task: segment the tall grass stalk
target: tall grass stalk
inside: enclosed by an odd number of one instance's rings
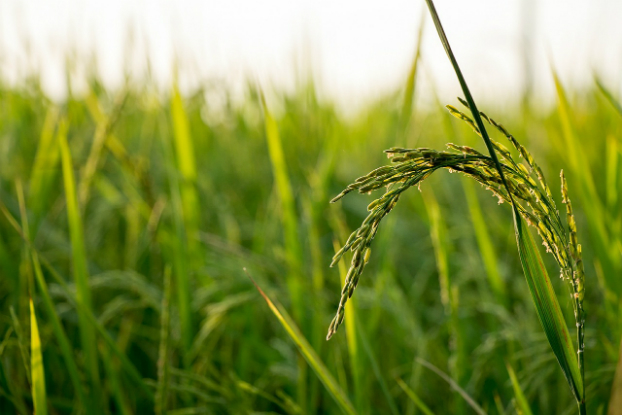
[[[264,95],[261,93],[261,102],[264,115],[266,137],[275,185],[278,193],[283,223],[283,231],[288,263],[290,269],[288,279],[289,286],[296,318],[304,325],[304,308],[303,287],[298,275],[301,271],[302,251],[298,237],[298,225],[294,198],[277,123],[274,117],[268,108]]]
[[[66,134],[67,129],[65,125],[66,120],[61,120],[59,130],[62,134],[58,135],[61,156],[67,213],[72,252],[73,272],[76,288],[76,300],[85,309],[78,311],[82,347],[85,354],[85,365],[89,376],[90,396],[96,402],[101,387],[100,382],[96,343],[94,330],[87,316],[92,308],[91,299],[91,294],[84,241],[83,227],[77,198],[71,153],[69,147]]]
[[[532,411],[524,394],[523,389],[520,384],[514,370],[510,364],[506,362],[506,367],[511,381],[515,396],[515,400],[517,411],[523,415],[532,415]]]
[[[85,209],[89,199],[91,186],[93,180],[97,172],[99,163],[103,156],[106,142],[117,118],[125,102],[124,98],[116,107],[113,115],[109,117],[105,115],[95,94],[92,91],[87,100],[88,107],[96,123],[96,128],[89,154],[81,172],[80,179],[77,188],[77,195],[81,208]]]
[[[459,316],[459,287],[451,281],[449,263],[450,245],[447,239],[447,229],[441,209],[432,190],[424,192],[423,198],[430,222],[430,232],[438,270],[441,299],[445,312],[449,320],[449,340],[451,353],[449,366],[452,377],[461,383],[466,376],[466,354],[464,350],[464,336]],[[458,401],[455,409],[455,413],[464,413],[464,408],[462,401]]]
[[[335,400],[343,412],[347,414],[357,414],[348,397],[335,380],[328,370],[325,365],[287,313],[270,299],[251,277],[251,280],[260,294],[266,302],[271,311],[279,321],[290,337],[294,342],[306,360],[316,373],[318,377]]]
[[[163,137],[163,147],[166,158],[166,172],[170,191],[173,232],[162,228],[159,233],[160,241],[163,246],[172,252],[165,256],[167,262],[172,264],[174,276],[174,284],[180,321],[182,352],[182,360],[185,367],[190,367],[189,354],[192,346],[194,335],[194,321],[191,308],[191,290],[190,271],[192,264],[188,246],[190,243],[184,219],[184,208],[180,180],[184,179],[179,177],[173,155],[174,151],[170,141]]]
[[[485,185],[502,200],[509,202],[512,208],[516,238],[521,262],[537,313],[549,343],[560,365],[578,405],[581,414],[585,413],[583,328],[585,318],[583,310],[584,280],[581,247],[577,242],[575,221],[567,195],[567,190],[562,173],[562,197],[567,206],[568,228],[562,225],[541,170],[524,147],[499,124],[478,110],[450,46],[432,0],[426,1],[442,43],[454,69],[466,99],[462,103],[470,109],[473,119],[448,105],[451,114],[467,122],[484,141],[489,152],[489,158],[469,147],[449,146],[463,153],[463,161],[475,156],[480,162],[487,159],[488,168],[482,168],[477,164],[467,167],[448,153],[437,152],[426,149],[413,149],[393,148],[386,151],[398,165],[394,168],[381,167],[358,179],[331,201],[337,201],[355,188],[363,194],[387,185],[386,195],[368,205],[369,214],[359,229],[352,233],[345,245],[334,257],[333,264],[337,262],[346,251],[352,250],[353,256],[336,315],[329,327],[327,339],[333,335],[343,320],[346,302],[352,295],[370,255],[370,246],[380,222],[394,207],[405,190],[418,184],[436,170],[442,167],[461,172]],[[562,271],[562,277],[566,279],[571,287],[577,329],[578,351],[575,359],[572,342],[556,296],[534,240],[525,225],[524,220],[538,229],[547,249],[553,253]],[[505,147],[491,140],[483,123],[483,119],[504,134],[526,161],[531,171],[524,166],[516,164]],[[517,200],[523,201],[534,213],[529,213]],[[497,151],[503,159],[503,165],[499,159]]]
[[[32,373],[31,377],[32,391],[32,395],[34,406],[34,413],[38,415],[48,415],[45,381],[45,376],[39,331],[34,306],[31,298],[30,303],[31,346],[31,367]]]
[[[130,408],[125,394],[120,381],[118,360],[113,356],[103,343],[99,343],[99,349],[102,359],[103,366],[106,374],[107,386],[110,391],[111,397],[114,401],[118,412],[121,415],[130,415],[132,412]]]
[[[435,415],[430,409],[421,399],[403,380],[398,378],[397,381],[398,384],[420,411],[425,415]]]
[[[44,307],[48,317],[52,324],[52,329],[60,348],[67,371],[71,379],[76,395],[80,404],[85,407],[87,406],[87,399],[83,384],[81,382],[77,363],[68,338],[63,328],[59,317],[54,306],[53,301],[50,296],[47,284],[44,278],[39,259],[36,253],[32,252],[32,259],[38,290],[42,298]]]
[[[356,310],[356,299],[354,299],[346,305],[346,314],[345,318],[346,330],[346,337],[350,367],[352,377],[356,408],[359,413],[365,413],[363,390],[363,366],[358,337],[358,326],[355,321],[357,313]],[[347,272],[345,261],[343,259],[338,262],[338,268],[342,285],[345,285]],[[335,252],[338,252],[340,245],[334,240]]]
[[[417,357],[417,362],[430,370],[435,373],[450,385],[451,388],[455,390],[474,411],[479,415],[486,415],[486,413],[460,385],[453,379],[435,366],[423,359]]]
[[[607,282],[607,287],[618,299],[622,294],[622,280],[617,277],[622,269],[622,260],[619,252],[620,242],[613,239],[616,235],[611,235],[606,220],[610,217],[605,213],[603,200],[599,197],[591,170],[584,168],[579,155],[585,151],[581,147],[581,142],[577,137],[572,118],[572,110],[566,93],[557,74],[553,72],[558,100],[558,109],[561,121],[563,142],[560,146],[567,154],[569,163],[568,170],[572,172],[572,179],[578,183],[579,195],[584,206],[590,213],[586,216],[592,236],[592,240],[596,245],[603,278]]]
[[[411,121],[415,96],[417,80],[417,76],[419,72],[422,42],[425,25],[425,13],[422,13],[418,32],[415,51],[404,89],[404,96],[403,98],[399,124],[400,130],[399,132],[405,139],[408,135],[408,128]]]
[[[188,119],[179,90],[176,85],[172,88],[171,105],[171,113],[174,136],[173,143],[177,162],[176,165],[180,175],[179,186],[181,197],[181,201],[183,208],[183,216],[189,249],[191,253],[193,264],[199,260],[195,257],[201,254],[196,249],[198,239],[200,207],[198,193],[196,188],[197,174],[197,170],[195,158],[195,152]]]
[[[476,194],[475,188],[470,181],[463,180],[462,183],[468,207],[479,249],[486,272],[488,278],[488,282],[498,302],[504,305],[508,305],[508,297],[507,288],[501,276],[498,265],[497,257],[491,237],[483,215],[481,206]]]
[[[154,411],[156,415],[162,415],[166,413],[167,409],[169,381],[170,373],[169,375],[170,322],[171,280],[171,268],[167,267],[164,273],[163,290],[163,294],[161,306],[160,327],[160,340],[157,365],[158,372],[157,374],[158,378],[155,399],[155,404]]]
[[[58,140],[55,136],[56,125],[60,116],[60,111],[57,106],[52,106],[47,112],[42,128],[36,154],[34,160],[30,177],[29,194],[28,204],[34,215],[34,221],[32,225],[32,229],[33,235],[37,235],[38,225],[49,204],[49,200],[54,181],[57,175],[57,168],[60,160],[60,156]],[[67,129],[67,123],[63,123],[59,128]],[[66,134],[66,131],[60,130],[57,134]]]
[[[275,185],[278,193],[283,227],[284,240],[288,265],[288,274],[287,283],[289,287],[294,317],[299,323],[305,332],[307,326],[305,308],[306,303],[304,293],[304,285],[300,278],[302,271],[302,249],[298,238],[299,233],[295,202],[276,120],[268,108],[263,92],[259,93],[264,116],[266,138],[267,142]],[[298,403],[303,408],[307,408],[307,396],[308,392],[306,363],[300,358],[298,362]]]
[[[383,375],[379,364],[375,356],[365,330],[363,326],[356,316],[355,316],[353,324],[357,327],[357,332],[363,349],[369,360],[373,372],[384,395],[391,412],[394,415],[398,415],[399,411],[385,379]]]
[[[43,302],[43,306],[52,325],[52,330],[61,350],[67,371],[70,377],[77,397],[80,405],[86,407],[88,401],[86,395],[83,384],[81,382],[77,363],[69,341],[56,310],[41,268],[40,262],[36,252],[32,250],[29,244],[24,244],[28,257],[32,262],[32,268],[37,287]],[[21,224],[25,237],[29,240],[31,234],[23,189],[20,182],[18,180],[17,191],[21,220]],[[35,290],[33,281],[30,286],[29,291],[34,295]],[[1,209],[5,209],[4,206],[0,206]]]

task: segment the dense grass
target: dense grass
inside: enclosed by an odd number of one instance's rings
[[[161,95],[147,82],[108,92],[93,78],[88,92],[59,105],[47,100],[35,79],[18,86],[0,85],[0,308],[0,413],[28,413],[44,399],[51,414],[94,413],[339,413],[350,404],[357,413],[472,413],[473,405],[488,413],[511,413],[528,405],[534,413],[573,413],[577,408],[539,324],[517,255],[509,208],[459,176],[440,171],[421,186],[421,193],[409,190],[378,232],[371,258],[346,314],[345,328],[328,343],[323,339],[339,299],[344,267],[327,268],[336,249],[363,220],[372,196],[351,197],[331,206],[327,202],[353,179],[387,162],[381,150],[397,145],[441,148],[448,141],[485,150],[471,131],[439,107],[410,108],[398,92],[378,99],[354,117],[344,118],[331,102],[319,99],[313,84],[300,85],[293,94],[273,93],[266,105],[255,89],[248,87],[244,101],[233,100],[226,89],[211,85],[182,97],[176,87]],[[559,169],[566,171],[586,267],[586,387],[589,413],[606,413],[619,356],[622,276],[621,141],[622,116],[613,97],[596,84],[589,91],[565,91],[559,83],[559,104],[502,111],[479,104],[489,115],[502,122],[534,155],[547,177],[559,207]],[[252,276],[311,347],[340,390],[336,392],[315,374],[319,366],[309,365],[243,270]],[[567,287],[553,278],[568,324],[574,323]],[[41,367],[33,365],[38,355],[35,321],[40,339],[46,396],[41,397]],[[550,275],[559,274],[552,257],[544,256]],[[215,107],[207,97],[220,94],[225,105]],[[404,111],[415,112],[405,126]]]

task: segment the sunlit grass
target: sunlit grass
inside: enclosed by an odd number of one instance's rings
[[[60,104],[48,101],[36,82],[10,87],[0,84],[0,164],[0,334],[0,413],[29,414],[41,401],[41,372],[33,367],[33,315],[37,324],[48,413],[245,413],[251,411],[281,413],[470,413],[465,395],[486,413],[512,413],[515,405],[540,413],[571,413],[577,409],[542,330],[522,273],[508,215],[486,191],[442,172],[408,194],[381,226],[343,330],[328,343],[323,340],[345,276],[329,266],[336,240],[342,243],[361,222],[371,198],[363,195],[330,206],[327,201],[353,179],[384,163],[382,151],[400,141],[438,149],[448,141],[486,151],[483,145],[466,138],[472,131],[441,108],[417,105],[415,64],[403,92],[380,97],[357,115],[346,118],[309,83],[290,93],[273,92],[264,106],[256,87],[249,87],[242,102],[220,88],[226,105],[216,108],[204,89],[193,94],[158,94],[147,84],[128,84],[120,91],[105,91],[93,77],[89,92]],[[565,91],[565,102],[549,112],[529,111],[529,133],[519,110],[495,114],[534,154],[554,190],[559,188],[558,170],[566,170],[586,271],[586,379],[589,414],[620,400],[620,387],[613,390],[620,340],[618,289],[622,174],[619,131],[622,121],[615,97],[602,82],[586,92]],[[278,320],[242,271],[243,266],[257,279],[284,320]],[[571,322],[572,309],[565,286],[552,277],[562,311]],[[570,160],[569,140],[575,140],[578,168]],[[422,365],[419,357],[446,375],[452,384]],[[554,259],[543,257],[550,275],[557,275]],[[95,394],[101,405],[89,408]],[[596,148],[587,148],[586,133]],[[558,207],[562,199],[553,191]]]

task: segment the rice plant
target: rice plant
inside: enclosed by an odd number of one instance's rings
[[[578,243],[576,225],[563,171],[561,173],[562,199],[566,206],[567,226],[563,225],[544,174],[531,155],[503,126],[478,110],[450,46],[432,0],[426,0],[431,15],[442,43],[458,78],[467,100],[459,98],[460,103],[470,110],[473,118],[450,105],[446,107],[452,115],[468,124],[484,141],[489,152],[488,156],[470,147],[448,144],[449,152],[424,148],[409,149],[394,147],[384,151],[394,164],[378,168],[358,179],[330,201],[335,203],[351,191],[366,193],[386,187],[385,194],[368,205],[369,214],[334,257],[331,266],[338,262],[346,252],[352,251],[352,258],[335,316],[329,325],[327,340],[333,336],[343,321],[347,301],[352,296],[371,253],[371,244],[382,221],[396,205],[403,192],[420,184],[435,171],[442,168],[461,173],[475,180],[498,197],[499,203],[508,202],[512,207],[516,237],[522,265],[537,313],[551,347],[575,397],[581,414],[586,413],[584,374],[584,274],[581,247]],[[577,356],[575,361],[572,343],[561,310],[545,268],[529,231],[524,229],[522,220],[537,230],[547,251],[553,255],[560,268],[561,276],[569,285],[572,297],[577,335]],[[507,148],[489,137],[482,120],[486,121],[504,135],[527,164],[517,163]]]
[[[470,147],[448,144],[449,151],[439,151],[427,148],[410,149],[394,147],[384,151],[393,164],[377,168],[349,185],[330,202],[336,202],[353,190],[365,194],[386,187],[386,192],[367,206],[369,213],[359,228],[352,233],[345,244],[334,256],[331,266],[335,265],[347,251],[352,251],[352,258],[336,314],[328,329],[327,339],[331,338],[343,322],[346,303],[353,293],[371,254],[371,245],[381,221],[394,208],[403,192],[410,188],[417,187],[434,172],[440,169],[456,172],[476,181],[497,197],[500,204],[514,200],[521,217],[538,232],[548,253],[552,254],[560,268],[561,278],[566,281],[572,294],[574,313],[577,330],[578,354],[578,367],[583,372],[584,331],[585,315],[583,307],[584,293],[584,272],[580,246],[577,239],[576,224],[563,171],[561,173],[562,185],[561,194],[566,207],[567,225],[563,223],[543,173],[529,152],[502,125],[483,113],[479,115],[505,136],[526,163],[515,161],[510,151],[501,143],[491,140],[495,150],[500,157],[501,168],[507,181],[505,186],[492,158]],[[448,110],[452,115],[468,124],[481,137],[480,131],[471,118],[453,106],[447,105]],[[559,354],[558,360],[562,366],[570,356]],[[572,389],[578,400],[580,396],[581,389]],[[552,312],[559,312],[559,305]],[[461,103],[468,105],[462,98]]]

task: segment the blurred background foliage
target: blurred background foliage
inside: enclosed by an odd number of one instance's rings
[[[526,400],[533,413],[574,413],[576,407],[540,326],[519,264],[509,207],[464,178],[442,171],[405,196],[379,230],[371,259],[347,313],[345,327],[328,343],[324,338],[339,297],[344,267],[328,268],[335,250],[364,219],[371,196],[351,195],[333,206],[327,202],[351,181],[388,161],[381,150],[394,146],[443,148],[449,142],[484,149],[477,136],[447,114],[442,105],[412,106],[414,85],[379,97],[347,117],[331,101],[319,96],[312,80],[301,79],[293,92],[268,91],[265,106],[257,86],[249,84],[241,101],[218,83],[207,83],[191,93],[181,95],[176,85],[164,94],[147,78],[108,91],[91,75],[86,93],[71,95],[61,104],[48,100],[35,77],[18,84],[0,84],[0,412],[27,414],[36,406],[36,378],[45,377],[44,405],[50,414],[340,413],[343,408],[308,364],[243,271],[243,267],[299,329],[357,413],[472,413],[469,397],[486,413],[515,413]],[[559,82],[557,103],[521,101],[479,105],[530,150],[545,173],[560,208],[559,172],[563,167],[569,181],[586,268],[586,382],[589,413],[607,413],[622,391],[612,388],[619,359],[622,282],[621,143],[622,112],[618,102],[599,81],[588,90],[565,91]],[[33,316],[41,339],[42,368],[31,361]],[[569,324],[573,322],[568,290],[554,277],[554,283]],[[552,257],[544,257],[551,276],[559,274]]]

